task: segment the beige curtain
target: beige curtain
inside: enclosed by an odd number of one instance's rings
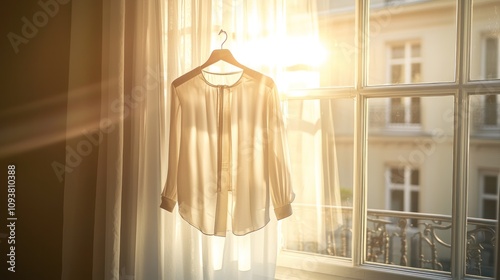
[[[65,171],[65,179],[63,245],[63,264],[62,279],[162,279],[162,269],[160,241],[160,214],[158,206],[158,195],[161,191],[160,139],[161,102],[163,98],[162,22],[163,18],[162,10],[163,0],[108,0],[96,1],[74,0],[72,4],[72,30],[70,76],[70,87],[68,106],[67,142],[69,147],[74,147],[75,155],[67,157],[67,167],[76,156],[80,160]],[[95,72],[100,73],[100,79],[94,84],[85,84],[86,77],[95,76]],[[96,41],[100,44],[100,53],[87,52]],[[95,60],[95,56],[100,56],[101,65],[88,65],[87,60]],[[90,100],[89,104],[82,104],[81,100]]]

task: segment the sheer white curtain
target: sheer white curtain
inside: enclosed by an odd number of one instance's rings
[[[68,142],[78,147],[85,141],[93,141],[98,153],[93,161],[90,156],[70,172],[66,172],[64,217],[63,258],[62,279],[86,279],[85,271],[91,270],[92,279],[274,279],[276,258],[279,243],[277,222],[274,218],[264,229],[239,237],[229,234],[226,238],[206,236],[185,222],[174,208],[174,215],[160,209],[160,194],[166,179],[166,166],[169,105],[166,91],[173,80],[204,62],[213,49],[219,48],[224,38],[218,35],[220,29],[224,29],[229,36],[224,48],[229,48],[240,62],[273,78],[283,90],[286,85],[286,76],[283,71],[289,64],[300,63],[298,46],[296,38],[288,36],[286,16],[291,6],[284,0],[265,1],[223,0],[212,1],[198,0],[109,0],[95,1],[73,0],[73,19],[80,18],[85,25],[90,21],[81,15],[93,16],[90,2],[102,8],[102,19],[97,16],[92,24],[102,23],[102,56],[100,84],[92,86],[100,89],[100,100],[95,104],[101,111],[91,116],[94,121],[79,135],[75,125],[84,112],[75,93],[68,96]],[[293,1],[292,9],[301,10],[308,16],[314,15],[313,1]],[[77,49],[83,35],[78,31],[85,30],[75,19],[73,28],[76,40],[72,41],[72,50]],[[70,69],[77,69],[83,58],[72,61]],[[70,77],[81,77],[80,73],[70,71]],[[314,17],[305,20],[314,28]],[[303,29],[303,34],[315,34],[309,29]],[[306,44],[311,42],[309,37],[302,40]]]
[[[275,69],[271,60],[266,64],[251,64],[253,57],[269,55],[261,49],[248,50],[248,42],[262,42],[280,34],[284,4],[279,1],[168,1],[166,26],[165,59],[167,81],[168,85],[176,78],[205,62],[212,50],[219,48],[225,37],[218,34],[221,28],[228,33],[228,39],[224,46],[232,51],[237,60],[259,71],[269,74]],[[177,205],[172,214],[162,210],[163,222],[163,247],[165,260],[164,275],[166,279],[274,279],[275,267],[278,246],[277,223],[274,216],[268,225],[261,230],[242,236],[236,236],[229,233],[224,237],[206,236],[191,226],[179,216]],[[163,172],[163,179],[167,176]],[[165,150],[163,155],[166,160]]]
[[[282,0],[266,1],[220,0],[216,1],[174,0],[168,2],[166,27],[167,33],[165,47],[168,85],[178,77],[205,62],[213,49],[220,48],[225,37],[218,32],[222,29],[227,32],[228,38],[223,47],[231,50],[238,61],[273,78],[277,83],[282,94],[290,87],[319,87],[319,76],[314,74],[297,79],[297,74],[286,70],[299,65],[315,64],[319,43],[316,1],[288,1]],[[166,272],[173,279],[274,279],[275,266],[279,239],[275,220],[263,229],[243,237],[238,237],[228,234],[228,238],[211,237],[203,235],[183,221],[174,208],[174,214],[163,213],[165,225],[163,229]],[[310,131],[301,131],[303,139],[298,143],[292,142],[291,148],[309,156],[300,156],[296,165],[306,168],[293,173],[293,177],[298,183],[296,192],[304,195],[296,200],[316,207],[314,213],[286,219],[283,223],[290,223],[288,236],[293,240],[318,242],[323,248],[332,242],[325,234],[336,229],[341,220],[340,213],[323,205],[340,205],[339,189],[331,107],[328,101],[305,103],[316,123],[321,123],[317,133],[310,137]],[[296,236],[297,227],[308,221],[312,221],[304,227],[314,236]],[[315,145],[319,145],[314,154],[310,152]]]

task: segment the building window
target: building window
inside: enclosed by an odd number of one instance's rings
[[[500,53],[499,44],[499,36],[487,36],[484,40],[484,79],[488,80],[491,79],[499,79],[499,51]]]
[[[419,125],[421,121],[420,112],[421,112],[420,97],[399,97],[395,98],[389,98],[390,104],[389,123],[392,125]]]
[[[409,212],[419,212],[419,170],[408,166],[405,167],[389,167],[387,171],[387,177],[388,201],[389,203],[388,208],[391,210]]]
[[[388,60],[390,84],[402,84],[417,83],[421,82],[421,50],[420,43],[416,42],[407,42],[399,44],[392,44],[389,48],[389,55],[390,59]],[[399,97],[397,98],[391,98],[389,108],[389,124],[394,125],[413,125],[420,124],[420,97]]]
[[[484,113],[483,122],[485,126],[491,126],[495,127],[500,125],[500,100],[498,99],[498,95],[494,94],[490,95],[486,95],[484,98]]]
[[[417,83],[421,82],[421,64],[422,60],[421,55],[421,47],[419,42],[406,42],[401,44],[392,44],[388,47],[390,52],[389,59],[389,75],[391,84],[402,84]]]
[[[481,172],[480,177],[481,198],[480,205],[480,211],[482,218],[496,220],[498,211],[498,193],[500,185],[500,173],[496,172]]]

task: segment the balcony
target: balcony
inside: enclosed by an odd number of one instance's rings
[[[451,245],[450,246],[452,216],[380,210],[368,210],[367,216],[366,243],[366,252],[365,258],[367,262],[441,271],[450,271]],[[352,240],[352,207],[319,206],[302,204],[294,204],[294,214],[283,224],[285,229],[285,238],[284,249],[311,253],[343,258],[350,258],[352,254],[351,248]],[[496,220],[469,218],[467,236],[467,257],[466,262],[467,274],[490,277],[494,276],[496,237]],[[334,216],[342,213],[343,224],[334,223]]]

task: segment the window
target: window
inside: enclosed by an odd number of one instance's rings
[[[484,98],[484,115],[483,122],[485,126],[491,126],[495,127],[500,125],[500,118],[499,120],[500,114],[500,100],[498,100],[498,95],[486,95]]]
[[[480,204],[480,211],[482,218],[496,220],[498,212],[498,194],[500,183],[499,176],[499,172],[486,172],[482,171],[480,176],[481,199]]]
[[[400,97],[396,98],[389,98],[390,103],[389,124],[394,125],[416,125],[420,124],[420,97]]]
[[[388,63],[390,83],[393,84],[398,84],[419,83],[421,80],[421,50],[420,43],[416,42],[408,42],[401,44],[394,44],[389,47],[390,53],[390,58]],[[390,103],[389,124],[407,124],[412,125],[420,123],[420,101],[419,97],[407,97],[403,98],[391,98]]]
[[[322,166],[293,168],[293,173],[302,173],[303,179],[295,187],[315,203],[299,201],[294,219],[282,222],[284,249],[278,258],[278,278],[287,279],[287,275],[299,275],[313,279],[319,272],[333,279],[463,279],[469,277],[493,278],[496,271],[496,251],[497,221],[490,212],[498,207],[498,171],[500,167],[500,135],[498,127],[500,80],[480,76],[488,69],[489,77],[499,76],[498,70],[484,61],[486,54],[494,61],[498,59],[498,39],[484,40],[498,32],[500,3],[496,1],[456,1],[452,0],[400,1],[371,0],[369,5],[364,1],[340,1],[339,7],[318,4],[320,42],[324,42],[327,54],[319,72],[319,86],[288,90],[284,95],[288,113],[290,133],[298,133],[292,119],[301,116],[303,126],[298,134],[317,133],[316,144],[290,144],[295,166],[307,165],[305,158],[321,154]],[[319,201],[331,190],[325,182],[331,182],[332,178],[339,178],[340,201]],[[331,143],[318,140],[328,139],[336,144],[337,175],[332,173]],[[305,103],[317,103],[316,108],[308,110],[316,116],[304,124]],[[323,214],[331,210],[342,216],[335,225],[330,222],[339,216]],[[324,101],[336,110],[328,111],[320,108]],[[339,68],[339,55],[347,65]],[[333,134],[323,129],[336,128]],[[359,36],[352,42],[353,31]],[[496,179],[495,194],[493,188]]]
[[[421,50],[420,43],[416,42],[408,42],[401,44],[394,44],[389,47],[390,51],[389,62],[390,83],[393,84],[420,83],[421,79]]]
[[[499,53],[500,51],[498,41],[498,36],[487,36],[484,40],[484,79],[488,80],[491,79],[499,79]]]
[[[419,170],[416,168],[412,168],[408,166],[404,166],[402,167],[389,167],[387,170],[387,178],[388,200],[389,204],[387,207],[391,210],[409,212],[418,212],[419,208]]]

